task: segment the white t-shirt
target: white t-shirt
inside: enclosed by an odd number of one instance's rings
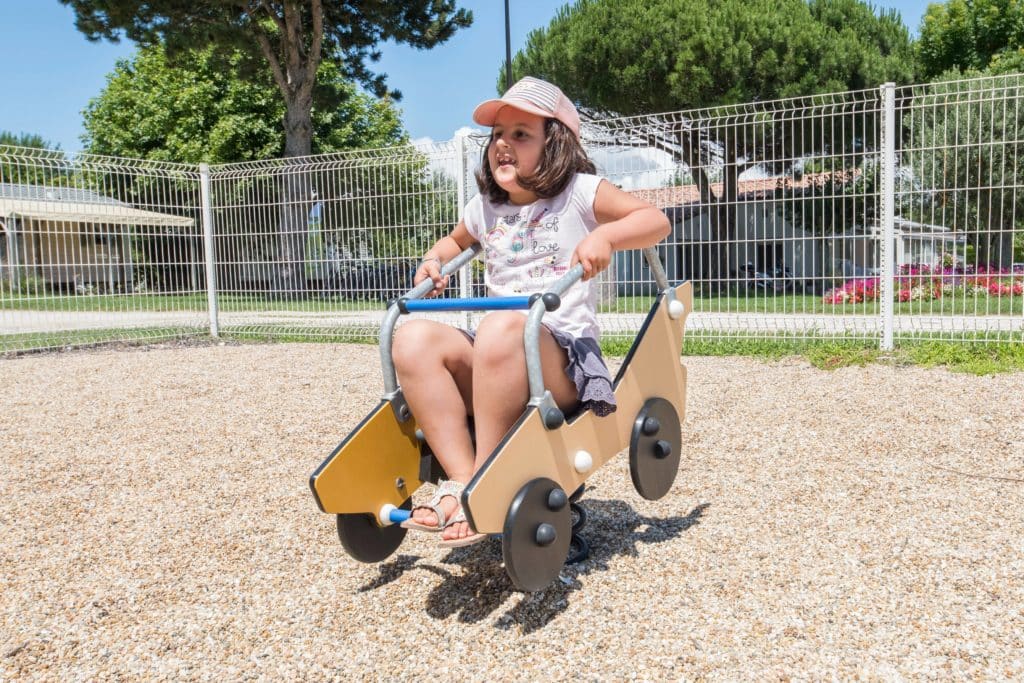
[[[519,296],[542,292],[569,270],[571,258],[577,244],[598,226],[594,211],[594,201],[601,178],[595,175],[576,174],[564,191],[554,198],[540,199],[529,205],[493,204],[483,195],[477,195],[466,205],[463,220],[471,236],[481,244],[486,265],[485,282],[489,296]],[[562,295],[560,308],[544,314],[543,322],[553,328],[577,337],[599,337],[596,313],[596,288],[591,286],[593,281],[577,281]]]

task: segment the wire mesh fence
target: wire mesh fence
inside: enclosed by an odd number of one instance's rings
[[[601,176],[661,208],[672,221],[672,234],[657,247],[670,280],[694,282],[695,312],[688,320],[690,339],[850,340],[883,348],[930,338],[970,341],[1021,340],[1024,335],[1024,250],[1020,158],[1024,141],[1019,74],[996,77],[849,92],[584,123],[583,140]],[[420,255],[458,221],[461,209],[477,190],[473,177],[488,139],[483,133],[440,143],[207,167],[0,147],[0,351],[217,332],[278,338],[375,340],[387,300],[407,290]],[[621,252],[599,281],[599,315],[606,338],[629,338],[637,331],[657,291],[640,252]],[[462,270],[446,290],[449,297],[483,294],[479,265]],[[450,314],[453,324],[474,325],[471,314]]]
[[[0,328],[0,348],[4,351],[47,348],[119,340],[164,339],[207,330],[206,282],[199,216],[200,201],[197,169],[186,165],[80,155],[71,157],[63,152],[0,146]]]

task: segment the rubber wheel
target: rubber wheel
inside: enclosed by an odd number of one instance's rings
[[[399,547],[408,530],[396,524],[381,526],[373,515],[365,513],[337,514],[337,526],[339,538],[344,549],[352,558],[365,563],[377,563],[388,557]],[[411,511],[411,499],[407,499],[399,508]]]
[[[647,500],[659,500],[670,490],[678,471],[681,447],[681,427],[679,418],[673,405],[664,398],[656,397],[647,400],[635,419],[629,446],[629,458],[631,478],[638,493]]]
[[[589,544],[583,536],[573,534],[571,540],[569,554],[566,560],[565,564],[569,565],[578,563],[588,559],[590,552],[590,548]]]
[[[556,482],[546,478],[539,478],[531,481],[519,490],[509,507],[502,534],[502,548],[506,571],[514,586],[520,590],[530,592],[544,589],[557,577],[568,556],[572,534],[570,509],[567,495]]]

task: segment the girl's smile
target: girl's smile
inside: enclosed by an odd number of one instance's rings
[[[545,142],[545,118],[507,106],[498,111],[492,131],[488,152],[488,161],[492,175],[499,186],[508,193],[512,204],[527,204],[536,200],[536,195],[532,191],[526,190],[519,185],[518,179],[524,177],[529,178],[535,174],[543,153]]]

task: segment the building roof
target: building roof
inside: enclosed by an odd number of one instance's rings
[[[750,180],[739,180],[737,191],[738,198],[746,200],[767,198],[781,190],[805,190],[822,187],[832,181],[849,181],[861,174],[860,168],[852,171],[844,171],[804,174],[799,178],[788,176],[780,176]],[[667,187],[631,190],[631,194],[640,197],[660,209],[685,206],[701,203],[700,189],[697,184]],[[717,197],[723,193],[723,182],[711,183],[711,191]]]
[[[189,217],[142,210],[92,191],[75,188],[0,183],[0,220],[11,217],[34,220],[126,225],[169,226],[190,227],[195,225],[195,220]]]

